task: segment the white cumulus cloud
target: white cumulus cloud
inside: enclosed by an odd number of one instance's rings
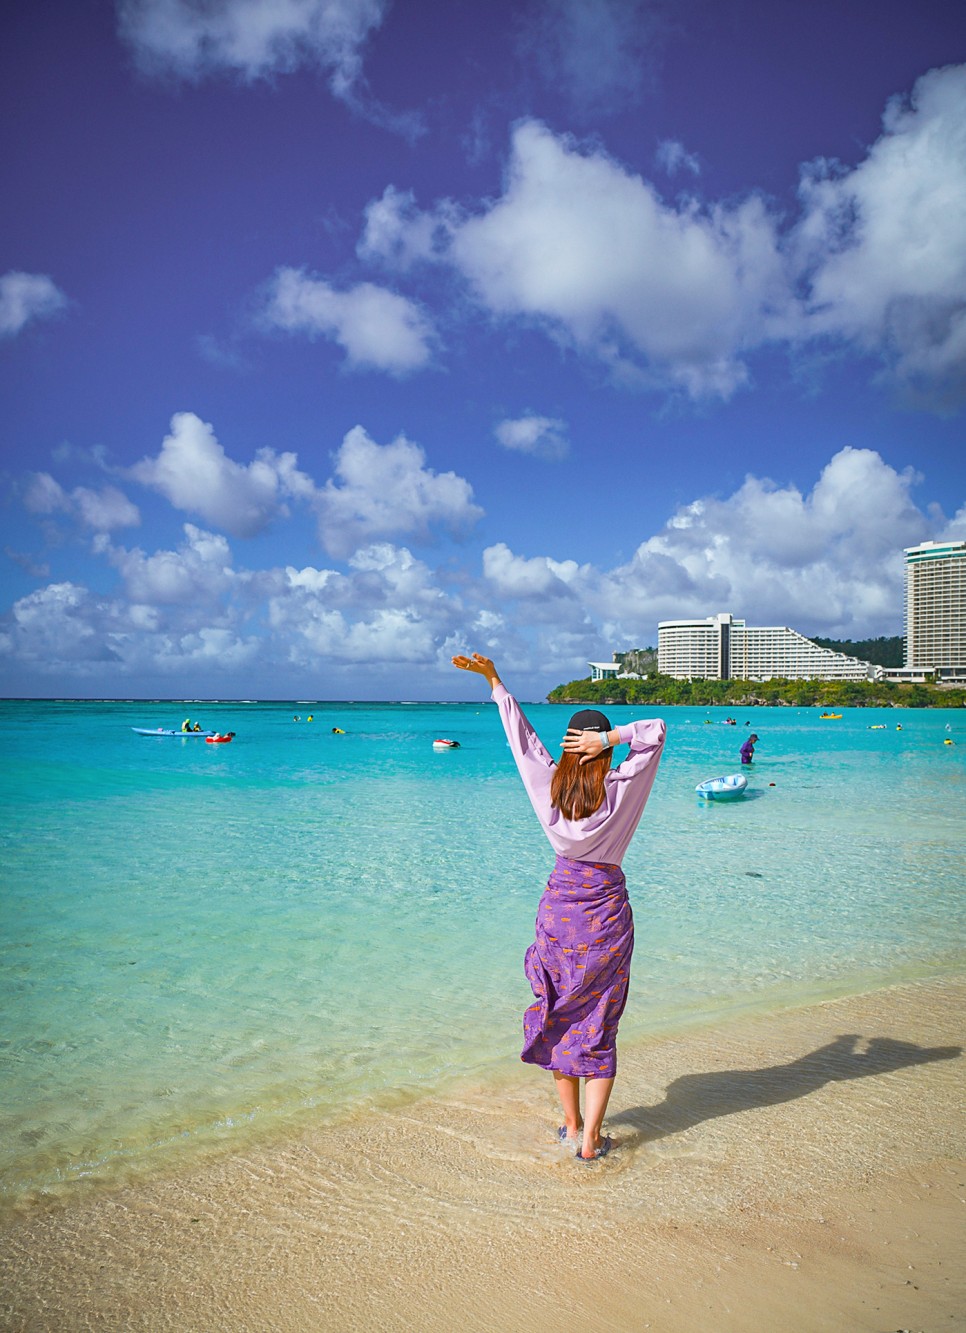
[[[421,212],[412,194],[391,186],[368,206],[358,255],[404,271],[418,263],[447,265],[463,279],[479,306],[500,319],[540,327],[551,337],[608,366],[615,381],[639,387],[678,390],[693,398],[728,397],[750,381],[749,357],[774,344],[792,351],[829,344],[881,361],[881,379],[894,381],[919,405],[948,412],[966,398],[966,248],[962,240],[966,203],[966,64],[932,70],[886,108],[882,133],[853,168],[824,159],[802,166],[798,216],[785,216],[758,192],[718,201],[687,193],[668,202],[649,180],[610,157],[597,141],[585,146],[531,118],[514,126],[501,195],[466,206],[445,198]],[[678,141],[666,140],[657,156],[664,171],[698,173],[700,164]]]
[[[55,315],[67,305],[67,298],[49,276],[18,271],[9,271],[0,278],[0,337],[16,337],[28,323]]]
[[[901,625],[903,589],[902,548],[928,538],[933,523],[913,502],[910,491],[917,478],[911,471],[897,472],[873,450],[846,447],[833,456],[810,491],[751,476],[729,497],[701,497],[675,511],[662,531],[642,543],[629,563],[606,573],[595,596],[604,618],[626,627],[639,616],[653,625],[659,619],[731,611],[752,623],[789,625],[804,632],[859,637]]]
[[[311,498],[315,490],[309,478],[297,468],[297,456],[291,453],[278,454],[270,448],[259,449],[253,462],[245,466],[230,459],[209,425],[189,411],[174,414],[169,435],[165,437],[159,455],[145,458],[127,470],[129,477],[163,494],[176,508],[195,514],[235,536],[250,537],[264,529],[275,517],[288,513],[285,498]]]
[[[483,513],[473,501],[472,486],[454,472],[437,473],[426,466],[425,452],[402,435],[386,446],[374,442],[360,425],[347,432],[335,460],[335,475],[317,495],[321,542],[331,554],[344,556],[372,540],[406,534],[426,541],[435,525],[458,533],[473,525]]]
[[[893,98],[885,112],[882,134],[859,165],[850,171],[833,162],[817,162],[803,173],[801,192],[805,211],[797,231],[798,258],[810,278],[807,334],[846,338],[881,356],[898,379],[939,407],[962,401],[966,387],[966,65],[932,70],[917,81],[909,99]]]
[[[483,553],[483,569],[485,578],[490,581],[499,595],[522,599],[544,599],[554,597],[572,598],[574,594],[574,582],[581,569],[573,560],[557,561],[545,556],[526,558],[514,554],[506,544],[501,542],[485,549]]]
[[[964,502],[950,520],[939,528],[933,539],[939,541],[966,541],[966,502]]]
[[[399,690],[398,667],[408,663],[407,690],[426,672],[444,673],[452,652],[481,647],[537,693],[558,681],[585,674],[587,663],[618,649],[655,643],[658,620],[729,611],[753,624],[788,625],[804,633],[856,638],[901,631],[903,600],[903,548],[928,539],[966,540],[966,503],[957,497],[948,520],[937,505],[917,506],[913,493],[920,480],[911,470],[896,470],[871,448],[838,449],[817,476],[769,478],[750,474],[730,495],[695,494],[640,543],[629,559],[611,567],[576,562],[566,552],[521,552],[502,540],[486,545],[478,568],[432,567],[390,537],[403,532],[429,533],[436,524],[461,528],[479,516],[468,485],[460,476],[432,472],[421,449],[404,438],[380,447],[358,427],[344,439],[330,484],[313,494],[334,559],[329,567],[238,568],[226,535],[188,523],[170,549],[127,548],[97,530],[91,549],[115,578],[106,594],[58,577],[15,603],[0,620],[0,648],[5,668],[91,682],[104,693],[155,677],[203,680],[217,693],[219,680],[275,682],[340,682],[343,690],[361,666],[375,692]],[[34,478],[37,513],[55,513],[76,502],[45,473]]]
[[[339,291],[323,279],[310,276],[302,270],[281,268],[271,282],[262,317],[266,327],[330,338],[345,350],[349,367],[384,370],[396,376],[404,376],[429,364],[434,335],[432,325],[417,304],[387,289],[368,282],[361,283],[345,291]]]
[[[426,254],[427,236],[434,237],[432,256],[457,267],[483,306],[500,316],[530,319],[625,374],[648,372],[655,381],[680,387],[692,395],[729,395],[748,377],[741,351],[785,332],[792,297],[779,248],[776,221],[758,196],[704,210],[691,200],[668,206],[650,183],[619,165],[598,148],[582,150],[568,136],[556,136],[540,122],[528,121],[515,127],[503,195],[469,215],[444,200],[427,219],[395,200],[379,231],[365,237],[368,249],[386,259]]]
[[[409,610],[394,608],[382,608],[371,612],[369,617],[351,620],[338,610],[319,610],[298,629],[303,651],[294,650],[292,660],[308,663],[322,659],[341,663],[372,664],[429,662],[433,659],[434,644],[431,629]]]
[[[179,672],[198,667],[214,668],[220,671],[229,671],[252,664],[259,656],[262,646],[261,641],[255,636],[243,638],[230,628],[221,626],[205,626],[200,629],[165,639],[151,664],[167,673]]]
[[[44,671],[66,668],[69,675],[87,675],[93,668],[117,662],[119,658],[110,641],[117,622],[116,610],[109,600],[96,597],[85,587],[69,580],[52,583],[31,593],[15,602],[8,618],[7,638],[11,655]]]
[[[434,217],[419,210],[412,191],[403,192],[390,185],[379,198],[370,202],[364,210],[365,222],[363,233],[357,246],[357,253],[361,259],[387,262],[400,271],[405,271],[418,261],[432,259],[439,224]]]
[[[191,524],[184,524],[185,540],[178,550],[159,550],[149,555],[138,548],[128,549],[101,542],[98,549],[121,574],[128,599],[133,604],[152,606],[178,606],[207,612],[231,589],[235,579],[230,548],[224,536],[207,532]]]
[[[629,562],[608,569],[543,555],[521,555],[502,542],[484,550],[480,598],[494,618],[477,622],[478,632],[493,653],[513,656],[522,671],[546,670],[550,661],[559,679],[586,674],[586,662],[617,649],[655,644],[658,621],[729,611],[753,625],[787,625],[804,633],[856,638],[901,632],[904,589],[903,548],[931,538],[966,539],[966,505],[948,522],[934,505],[923,513],[910,494],[919,479],[912,471],[897,472],[873,450],[846,447],[835,454],[809,489],[750,475],[731,496],[699,496],[671,514],[661,530],[642,541]]]
[[[277,642],[287,644],[288,660],[309,667],[326,661],[391,667],[393,662],[434,664],[440,643],[463,616],[460,600],[440,589],[432,571],[406,548],[379,541],[356,552],[349,562],[349,574],[328,570],[287,568],[279,580],[269,605],[269,617]]]
[[[220,674],[250,664],[264,644],[259,635],[240,636],[219,607],[171,604],[152,605],[129,600],[125,595],[99,596],[81,584],[65,581],[52,583],[14,602],[0,637],[0,653],[44,677],[90,683],[100,690],[118,689],[156,673],[184,680],[183,672],[204,667],[214,681]],[[188,584],[181,590],[186,597],[197,591],[197,585]],[[117,554],[114,548],[101,544],[110,557]],[[204,618],[213,611],[218,624]],[[154,594],[157,588],[141,589]]]
[[[499,443],[506,449],[525,453],[548,460],[556,461],[566,457],[569,447],[566,435],[566,424],[562,420],[531,414],[527,414],[519,418],[505,419],[496,425],[494,433]]]

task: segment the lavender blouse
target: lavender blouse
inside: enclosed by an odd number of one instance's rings
[[[567,858],[619,866],[641,817],[654,782],[666,735],[665,723],[659,719],[632,722],[618,727],[621,744],[630,744],[629,758],[606,774],[604,803],[589,818],[569,820],[550,804],[550,790],[555,763],[514,698],[500,682],[492,690],[516,765],[536,814],[554,850]]]

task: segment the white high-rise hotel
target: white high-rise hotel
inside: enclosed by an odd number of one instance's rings
[[[740,679],[761,681],[776,678],[828,680],[868,680],[878,675],[878,669],[867,662],[821,647],[789,627],[751,627],[727,613],[700,620],[665,621],[658,624],[658,671],[680,679]]]
[[[763,681],[773,678],[829,680],[860,680],[884,677],[895,680],[932,678],[948,682],[966,680],[966,542],[926,542],[906,550],[906,662],[903,668],[885,670],[856,658],[823,648],[789,627],[751,627],[727,613],[696,620],[665,621],[658,624],[658,668],[661,673],[682,679],[743,679]]]
[[[952,542],[929,541],[905,550],[906,564],[906,606],[905,611],[906,671],[933,672],[938,680],[963,679],[966,675],[966,541]]]

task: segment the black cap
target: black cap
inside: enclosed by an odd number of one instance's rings
[[[610,722],[604,714],[596,710],[590,709],[585,709],[574,714],[568,724],[568,730],[590,730],[600,732],[608,732],[612,729]]]

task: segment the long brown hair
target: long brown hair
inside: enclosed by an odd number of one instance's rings
[[[567,819],[583,819],[594,813],[605,800],[605,777],[611,765],[612,749],[608,749],[600,755],[581,765],[579,754],[563,753],[556,767],[551,784],[551,802]]]

